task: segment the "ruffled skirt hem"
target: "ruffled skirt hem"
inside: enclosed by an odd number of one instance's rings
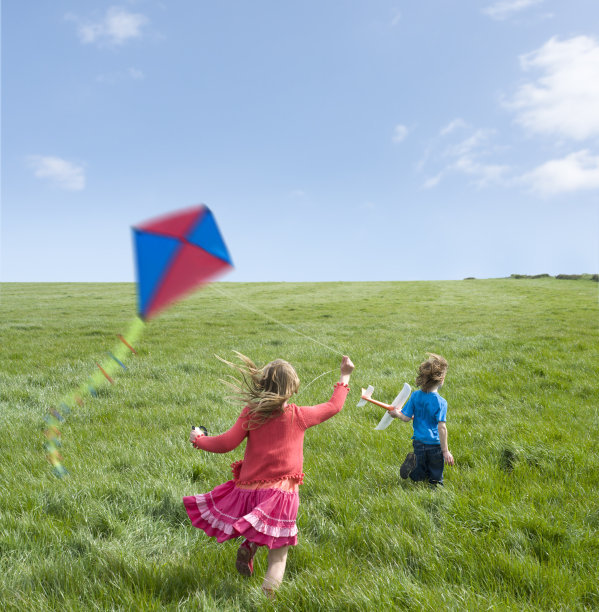
[[[297,544],[297,531],[296,520],[299,503],[298,492],[288,492],[277,489],[240,489],[235,486],[235,481],[231,480],[217,487],[208,493],[184,497],[183,501],[192,525],[204,531],[209,537],[215,537],[219,543],[241,536],[258,545],[274,549],[284,546]]]

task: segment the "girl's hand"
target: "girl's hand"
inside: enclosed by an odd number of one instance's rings
[[[445,463],[451,466],[455,464],[454,458],[450,451],[448,449],[447,451],[443,451],[443,455]]]
[[[201,430],[197,429],[192,429],[190,433],[189,439],[192,444],[195,442],[198,437],[204,436],[203,432]]]
[[[351,375],[355,367],[353,363],[349,357],[347,356],[343,356],[340,369],[342,375]]]
[[[339,381],[342,384],[347,385],[349,382],[351,373],[353,372],[355,366],[351,360],[348,356],[343,356],[340,368],[341,375]]]

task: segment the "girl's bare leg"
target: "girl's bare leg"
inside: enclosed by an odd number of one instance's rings
[[[285,571],[289,546],[285,546],[283,547],[269,550],[268,555],[268,568],[262,586],[263,590],[268,594],[270,594],[279,587],[282,582]]]

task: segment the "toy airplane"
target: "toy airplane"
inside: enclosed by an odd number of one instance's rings
[[[409,397],[411,392],[411,388],[409,384],[405,383],[402,389],[400,392],[390,405],[384,403],[371,398],[375,388],[369,385],[367,389],[362,389],[361,398],[357,405],[359,407],[364,406],[367,401],[383,408],[389,411],[397,409],[401,409]],[[394,419],[386,412],[379,423],[375,428],[375,430],[382,430],[387,428]]]

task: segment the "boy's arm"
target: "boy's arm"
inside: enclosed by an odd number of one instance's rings
[[[448,437],[446,423],[444,422],[438,422],[438,430],[441,448],[445,462],[449,465],[454,465],[454,459],[451,453],[448,449]]]
[[[389,415],[393,418],[398,418],[405,422],[410,422],[413,418],[414,414],[414,410],[412,401],[412,397],[411,395],[407,402],[401,411],[397,407],[393,410],[389,411]]]

